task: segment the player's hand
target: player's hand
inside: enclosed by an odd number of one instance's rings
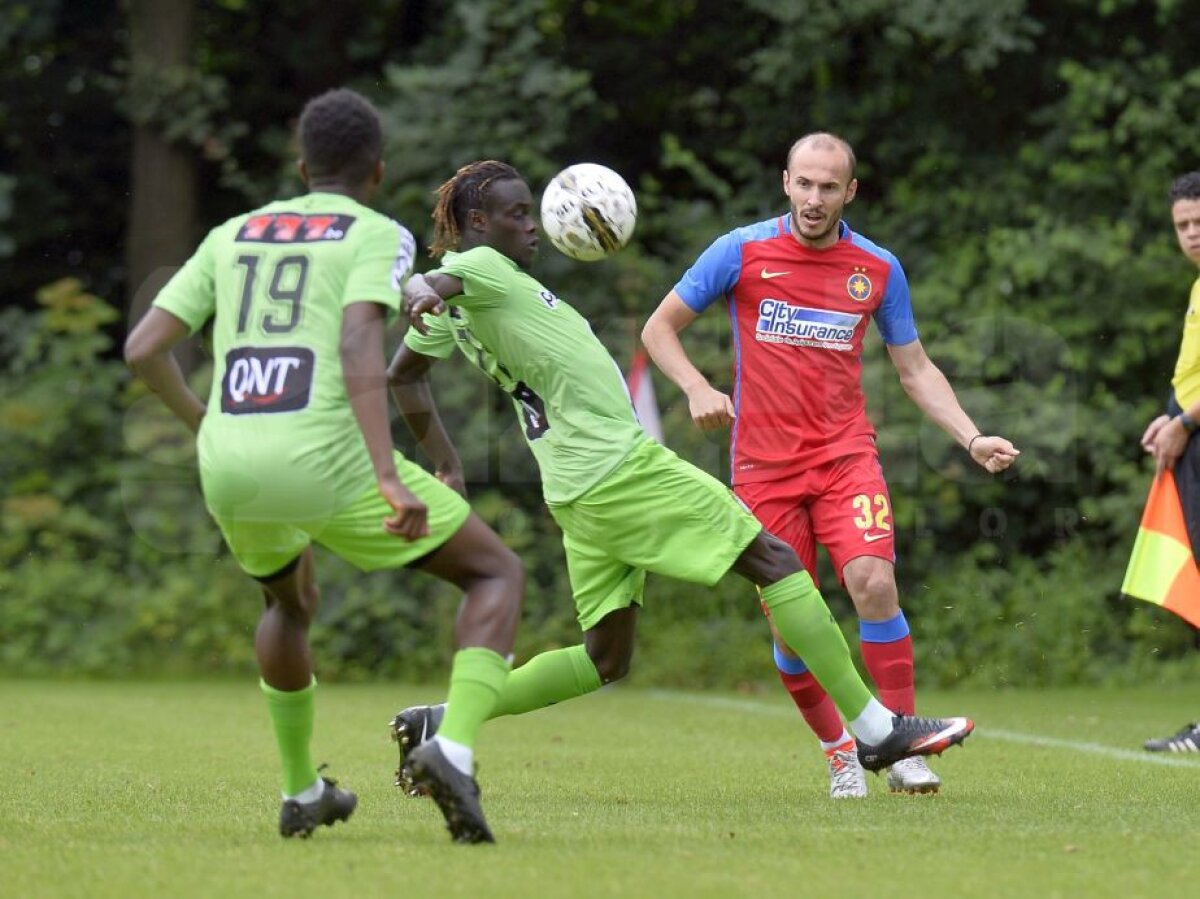
[[[467,492],[464,474],[460,466],[438,466],[434,472],[435,476],[443,483],[465,498],[467,497]]]
[[[1159,431],[1171,420],[1170,416],[1163,414],[1154,419],[1148,426],[1141,439],[1141,445],[1146,452],[1153,454],[1153,449],[1156,437]]]
[[[970,445],[970,454],[973,460],[990,473],[996,473],[1006,470],[1015,462],[1020,453],[1007,439],[997,436],[982,436],[974,439]]]
[[[387,533],[412,541],[429,534],[427,506],[420,500],[402,483],[397,475],[381,477],[378,481],[378,490],[392,508],[395,514],[382,520],[384,528]]]
[[[688,395],[689,411],[693,421],[702,431],[714,431],[729,426],[736,417],[733,405],[729,396],[706,385]]]
[[[1173,468],[1176,463],[1185,450],[1189,435],[1181,423],[1176,419],[1168,419],[1168,421],[1158,428],[1154,435],[1150,450],[1156,461],[1156,471],[1160,473],[1166,469]]]
[[[423,291],[419,293],[409,293],[407,288],[404,295],[404,312],[412,326],[421,334],[427,334],[429,329],[423,318],[425,314],[441,315],[445,310],[445,305],[440,296],[431,290]]]

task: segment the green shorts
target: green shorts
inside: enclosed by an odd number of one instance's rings
[[[657,443],[649,441],[637,447],[613,473],[573,502],[548,507],[564,533],[564,548],[580,626],[588,631],[610,612],[641,602],[646,571],[704,585],[716,584],[763,528],[723,484]]]
[[[241,566],[251,576],[261,578],[275,573],[292,561],[314,540],[364,571],[402,567],[433,552],[458,531],[471,511],[465,499],[419,466],[395,452],[395,462],[400,479],[428,508],[429,535],[413,541],[391,535],[384,530],[383,519],[393,513],[371,479],[366,480],[358,499],[329,515],[310,520],[273,520],[259,502],[251,513],[239,515],[235,509],[219,514],[210,509],[230,549]],[[203,479],[206,494],[221,490],[220,473],[206,472]]]

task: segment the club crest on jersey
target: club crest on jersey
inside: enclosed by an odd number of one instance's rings
[[[234,239],[238,242],[276,243],[288,244],[343,240],[355,220],[355,216],[340,214],[305,214],[285,212],[254,215],[243,223]]]
[[[310,349],[301,347],[239,347],[228,352],[222,386],[221,406],[222,412],[235,415],[289,412],[305,408],[309,404],[314,368],[314,354]]]
[[[846,288],[849,296],[857,302],[865,302],[870,298],[873,288],[872,282],[867,275],[865,268],[857,267],[847,280]]]
[[[862,319],[862,315],[798,306],[779,299],[767,298],[760,301],[755,340],[766,343],[779,343],[797,346],[805,346],[845,352],[852,350],[856,328]]]

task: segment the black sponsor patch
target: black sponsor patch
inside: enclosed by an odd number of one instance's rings
[[[221,411],[230,414],[257,414],[295,411],[306,407],[309,403],[314,369],[314,354],[310,349],[299,347],[243,347],[228,351],[222,386]]]
[[[286,212],[277,212],[254,216],[243,223],[235,238],[236,242],[247,242],[289,244],[335,241],[344,239],[355,220],[354,216],[339,214],[305,214]]]

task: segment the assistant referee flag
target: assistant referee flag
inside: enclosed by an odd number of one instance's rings
[[[1183,618],[1195,627],[1200,627],[1200,574],[1186,520],[1184,508],[1196,508],[1196,502],[1188,502],[1187,493],[1200,487],[1186,472],[1178,481],[1171,469],[1165,469],[1157,475],[1151,487],[1121,591],[1123,594],[1159,605]]]

